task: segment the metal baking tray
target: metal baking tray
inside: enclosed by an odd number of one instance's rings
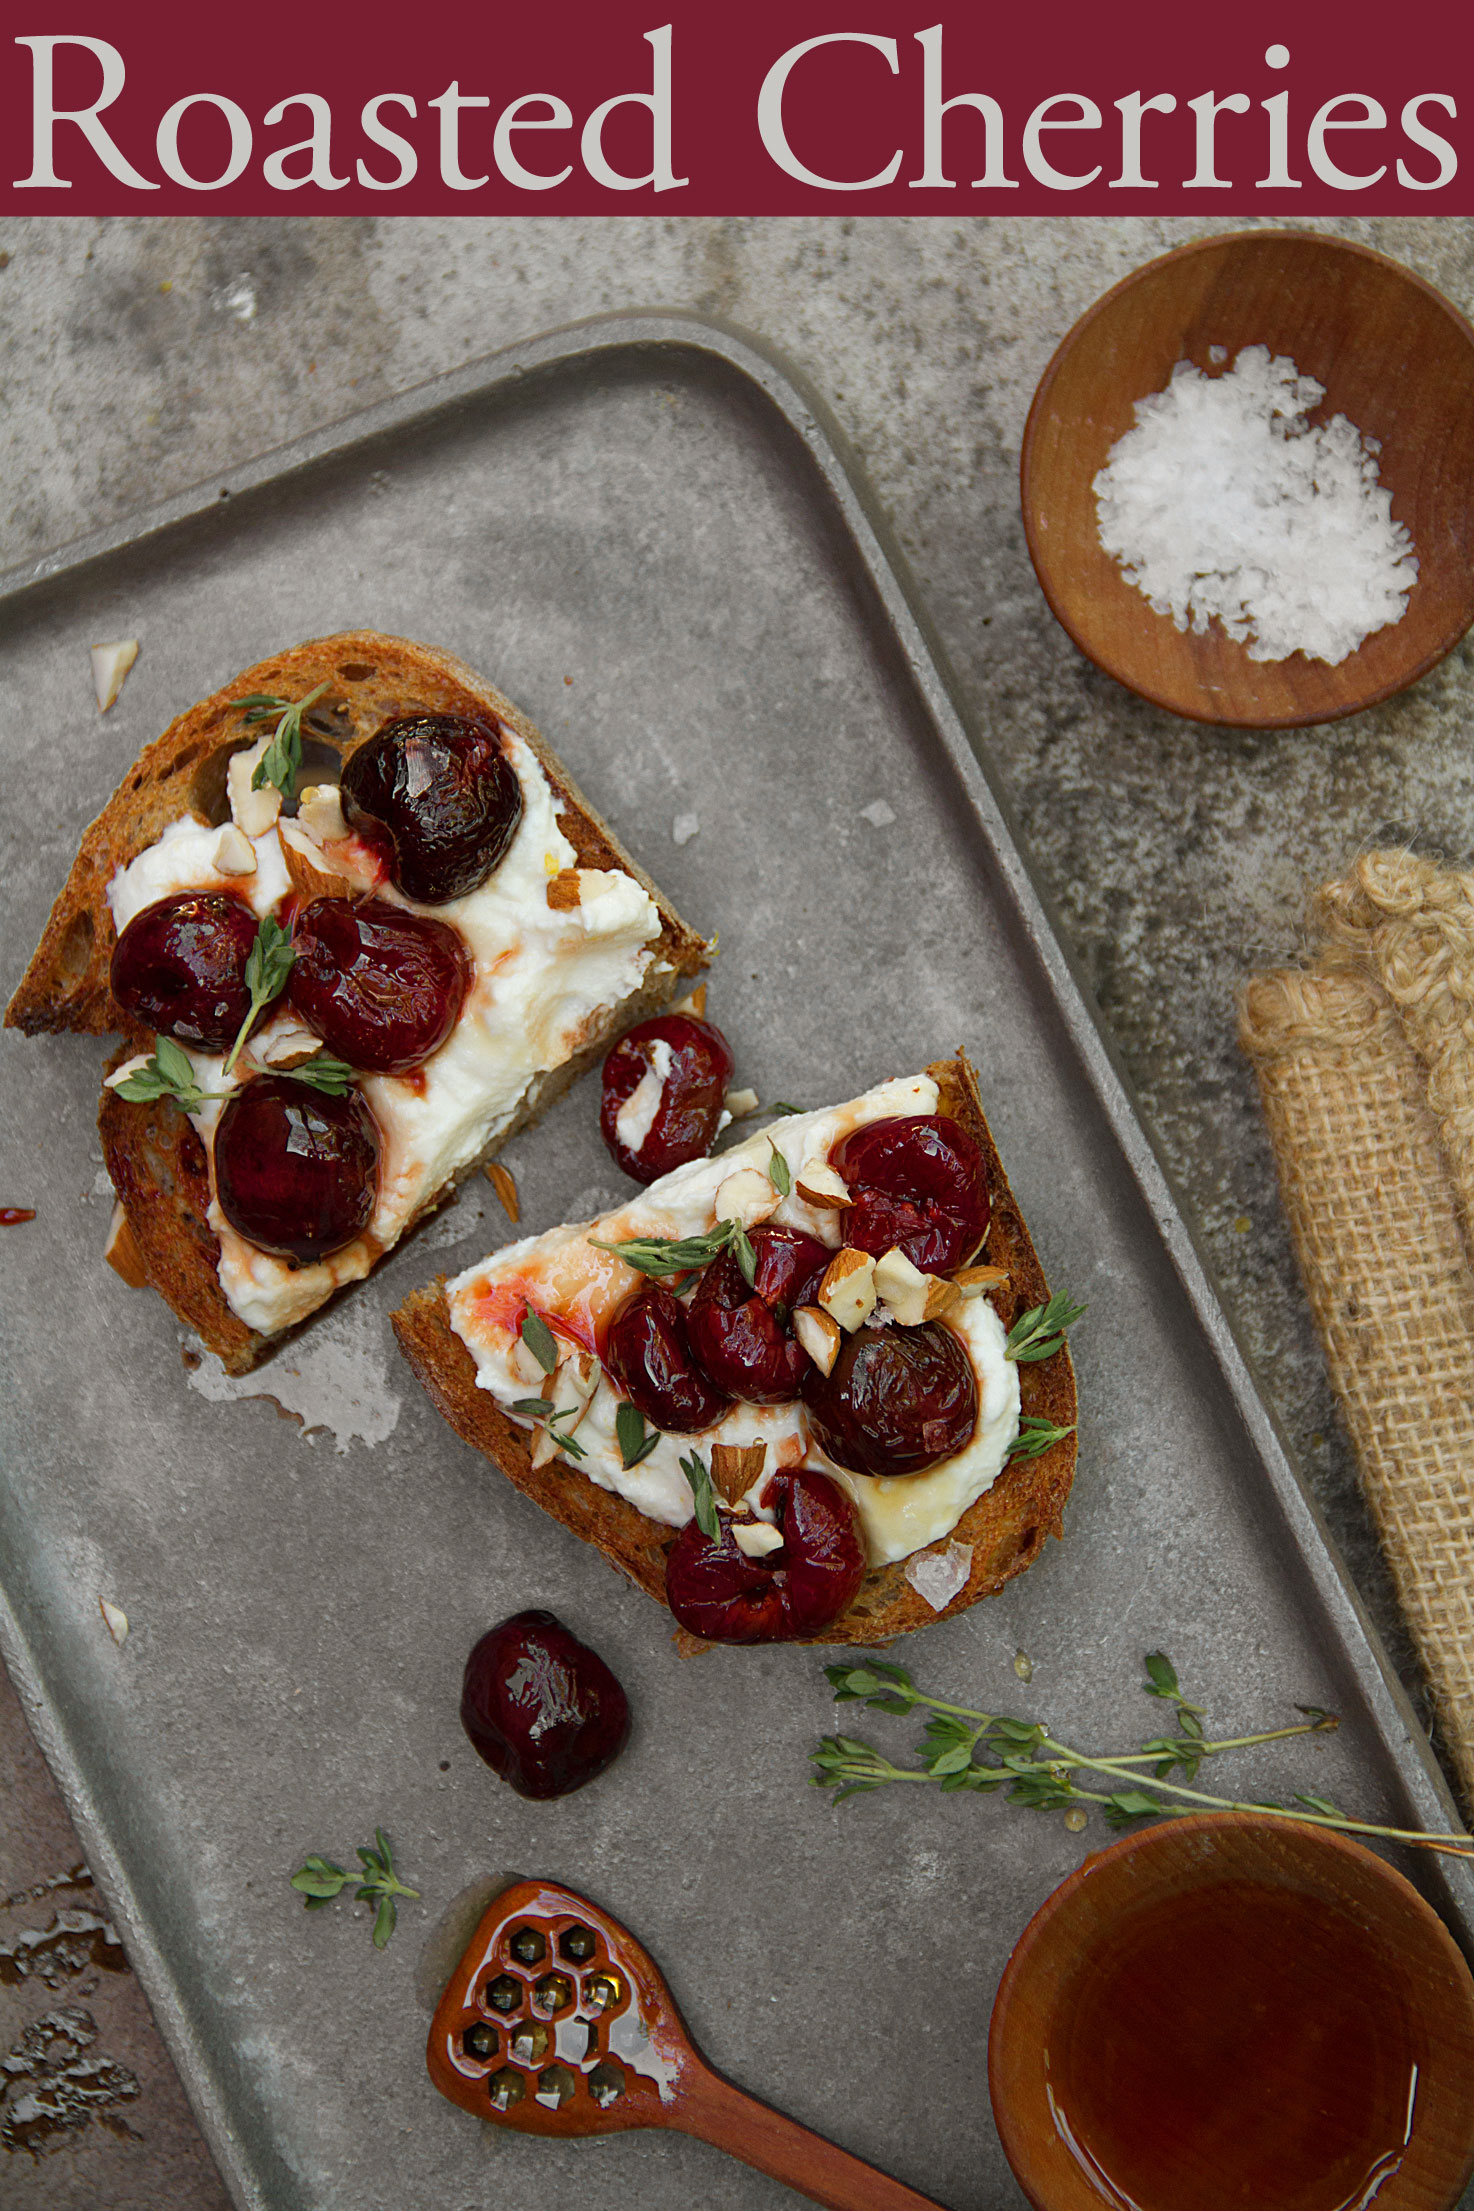
[[[748,2169],[671,2135],[559,2146],[495,2133],[440,2102],[422,2064],[433,1930],[452,1898],[487,1871],[542,1872],[589,1889],[652,1947],[711,2059],[750,2088],[960,2211],[1019,2204],[989,2114],[984,2058],[990,2002],[1006,1955],[1036,1905],[1105,1833],[983,1799],[894,1790],[835,1811],[806,1783],[808,1750],[836,1718],[816,1653],[786,1647],[679,1659],[663,1616],[450,1435],[396,1359],[385,1316],[408,1288],[505,1240],[506,1222],[482,1183],[261,1375],[242,1399],[185,1364],[172,1316],[104,1268],[95,1041],[6,1038],[0,1056],[0,1197],[39,1216],[0,1239],[6,1301],[0,1643],[227,2181],[242,2207],[402,2211],[406,2203],[750,2211],[793,2199]],[[1296,1701],[1338,1709],[1342,1731],[1238,1771],[1251,1794],[1307,1785],[1397,1824],[1447,1825],[1452,1803],[1290,1465],[1026,864],[883,530],[812,393],[747,341],[709,324],[657,315],[584,324],[484,360],[2,580],[5,989],[13,987],[82,831],[140,744],[182,706],[285,642],[361,623],[451,647],[521,703],[688,918],[721,935],[710,1006],[763,1097],[822,1104],[965,1044],[977,1062],[998,1142],[1051,1278],[1090,1302],[1076,1335],[1083,1423],[1066,1538],[1003,1595],[906,1647],[924,1682],[1122,1748],[1158,1724],[1138,1690],[1143,1652],[1163,1647],[1223,1732],[1280,1723]],[[588,1791],[542,1808],[518,1800],[475,1761],[456,1720],[460,1665],[485,1627],[523,1605],[547,1604],[596,1645],[630,1688],[637,1732],[623,1761]],[[531,1229],[589,1210],[616,1187],[585,1082],[510,1152]],[[354,1906],[303,1916],[286,1877],[311,1849],[348,1857],[379,1823],[422,1896],[382,1955]],[[143,640],[122,701],[100,720],[89,695],[88,646],[119,635]],[[1469,1869],[1424,1859],[1410,1868],[1467,1943],[1474,1928]],[[100,1595],[130,1615],[122,1650],[104,1632]],[[900,1750],[910,1731],[876,1716],[873,1732]]]

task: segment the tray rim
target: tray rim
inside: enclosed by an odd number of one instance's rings
[[[574,321],[511,344],[335,420],[53,549],[0,570],[0,619],[79,576],[89,566],[218,512],[220,504],[446,414],[514,392],[524,383],[603,359],[714,363],[755,389],[806,450],[886,619],[933,729],[979,817],[1001,881],[1048,980],[1058,1014],[1211,1352],[1330,1627],[1361,1687],[1369,1715],[1418,1819],[1426,1826],[1463,1824],[1455,1799],[1346,1565],[1302,1477],[1224,1309],[1205,1253],[1152,1138],[1126,1071],[1048,899],[1034,878],[986,743],[960,704],[961,690],[884,510],[841,426],[808,375],[773,344],[729,323],[680,310],[632,309]],[[242,2211],[282,2211],[281,2201],[231,2123],[229,2094],[99,1813],[87,1775],[0,1579],[0,1654],[59,1789],[226,2187]],[[1474,1868],[1430,1852],[1423,1883],[1467,1954],[1474,1958]]]

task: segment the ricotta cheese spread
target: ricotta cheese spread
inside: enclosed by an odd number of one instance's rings
[[[839,1213],[811,1206],[797,1195],[798,1176],[855,1127],[883,1118],[935,1113],[939,1094],[932,1078],[920,1076],[885,1082],[845,1105],[786,1118],[722,1152],[677,1168],[595,1223],[571,1224],[510,1245],[447,1284],[450,1323],[475,1362],[477,1383],[505,1409],[535,1393],[518,1332],[527,1306],[556,1321],[568,1339],[595,1353],[616,1310],[643,1279],[619,1257],[591,1243],[699,1237],[724,1216],[722,1189],[746,1168],[772,1193],[767,1170],[775,1149],[789,1168],[790,1194],[763,1218],[808,1233],[833,1250],[842,1242]],[[762,1516],[767,1479],[780,1468],[808,1463],[832,1474],[853,1499],[873,1566],[898,1560],[944,1536],[1001,1472],[1020,1423],[1018,1367],[1006,1358],[1003,1324],[984,1298],[963,1299],[945,1317],[967,1351],[978,1381],[979,1415],[966,1448],[921,1475],[894,1477],[862,1476],[834,1466],[810,1435],[801,1401],[773,1407],[734,1405],[716,1425],[695,1435],[664,1435],[637,1467],[624,1468],[614,1425],[620,1396],[601,1373],[587,1396],[559,1369],[552,1400],[561,1434],[571,1434],[580,1451],[576,1470],[666,1526],[682,1527],[693,1513],[692,1492],[679,1461],[694,1449],[708,1456],[712,1445],[768,1444],[768,1458],[746,1501]]]
[[[362,1236],[319,1261],[295,1266],[248,1243],[231,1228],[212,1199],[209,1220],[220,1242],[219,1280],[232,1309],[252,1328],[270,1334],[301,1320],[341,1284],[363,1277],[420,1212],[506,1128],[546,1075],[575,1054],[614,1010],[646,983],[662,922],[655,901],[635,879],[619,870],[582,869],[558,822],[559,802],[530,746],[504,726],[503,743],[522,788],[523,812],[507,853],[483,885],[463,898],[430,908],[407,899],[385,881],[374,884],[374,896],[454,926],[474,963],[474,978],[455,1029],[432,1058],[406,1076],[366,1075],[360,1085],[383,1139],[375,1212]],[[107,896],[118,932],[146,906],[184,890],[229,891],[247,900],[259,918],[268,914],[291,887],[278,822],[249,837],[248,777],[230,784],[236,820],[221,830],[184,817],[114,875]],[[229,1078],[221,1056],[189,1053],[200,1089],[227,1093],[250,1075],[246,1060],[270,1061],[273,1045],[300,1026],[284,1008],[259,1025]],[[579,898],[573,907],[550,908],[546,892],[551,878],[577,869]],[[208,1154],[224,1099],[209,1099],[192,1119]],[[354,839],[323,845],[322,869],[352,868]],[[240,872],[247,842],[255,868]]]

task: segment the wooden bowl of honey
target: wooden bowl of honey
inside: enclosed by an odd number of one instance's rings
[[[990,2094],[1005,2153],[1034,2211],[1371,2211],[1452,2211],[1474,2169],[1474,1979],[1442,1921],[1414,1887],[1376,1854],[1338,1834],[1263,1815],[1223,1813],[1173,1819],[1091,1857],[1043,1904],[1012,1953],[994,2006],[989,2045]]]

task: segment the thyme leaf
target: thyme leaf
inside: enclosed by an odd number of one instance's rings
[[[397,1919],[397,1896],[417,1898],[421,1892],[400,1882],[394,1866],[392,1848],[382,1828],[376,1827],[374,1845],[358,1847],[359,1869],[351,1872],[318,1854],[310,1855],[290,1878],[290,1886],[303,1896],[306,1910],[321,1909],[341,1895],[344,1889],[356,1883],[355,1900],[378,1901],[371,1937],[375,1948],[383,1950],[393,1935]]]
[[[1030,1460],[1040,1456],[1055,1444],[1074,1432],[1074,1423],[1062,1428],[1039,1416],[1025,1415],[1021,1419],[1019,1432],[1009,1447],[1005,1458]]]
[[[638,1465],[653,1452],[660,1440],[660,1432],[656,1430],[646,1432],[644,1419],[637,1407],[630,1400],[622,1400],[616,1410],[616,1437],[620,1450],[623,1468],[629,1470]]]
[[[532,1355],[547,1374],[555,1372],[558,1362],[558,1354],[556,1338],[545,1320],[529,1305],[525,1310],[519,1333]]]
[[[1068,1330],[1087,1308],[1074,1302],[1068,1293],[1053,1294],[1046,1304],[1032,1308],[1017,1319],[1007,1335],[1005,1357],[1020,1363],[1033,1363],[1051,1357],[1063,1347]]]
[[[682,1457],[680,1464],[692,1488],[695,1520],[701,1532],[714,1541],[720,1540],[722,1531],[708,1467],[699,1454],[693,1450],[689,1457]]]
[[[724,1251],[732,1249],[750,1287],[755,1281],[756,1261],[746,1231],[738,1220],[718,1221],[712,1229],[696,1237],[677,1239],[634,1239],[621,1242],[607,1242],[591,1238],[587,1240],[594,1248],[614,1253],[636,1271],[658,1280],[707,1266]]]

